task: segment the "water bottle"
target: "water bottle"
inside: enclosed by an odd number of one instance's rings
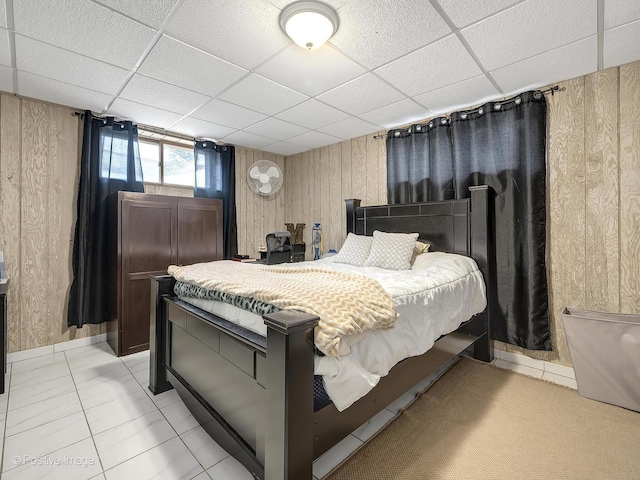
[[[312,229],[312,243],[314,256],[313,260],[317,260],[321,258],[323,254],[323,246],[322,229],[319,223],[315,223]]]

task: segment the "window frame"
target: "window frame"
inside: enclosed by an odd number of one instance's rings
[[[179,141],[182,139],[176,138],[173,140],[169,140],[165,138],[155,138],[139,134],[138,142],[144,142],[158,145],[159,153],[159,161],[158,165],[159,169],[159,182],[144,182],[145,184],[156,185],[161,185],[179,188],[195,188],[195,171],[192,185],[186,185],[170,183],[166,183],[164,180],[164,145],[172,146],[187,149],[191,148],[194,154],[194,163],[195,161],[195,150],[193,140],[188,145],[187,141]],[[143,179],[144,177],[144,171],[143,173]]]

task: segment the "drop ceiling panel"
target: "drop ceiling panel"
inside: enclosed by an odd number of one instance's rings
[[[344,5],[348,3],[353,2],[353,0],[322,0],[322,2],[328,5],[337,10]],[[274,5],[280,9],[282,9],[292,3],[293,3],[293,0],[266,0],[270,3]]]
[[[0,29],[0,65],[11,66],[11,58],[10,53],[8,31],[5,29]]]
[[[238,129],[242,129],[267,118],[267,116],[257,112],[220,100],[214,99],[196,111],[191,116],[195,118],[219,124]]]
[[[484,18],[492,15],[519,2],[520,0],[485,0],[472,2],[456,0],[437,0],[447,15],[455,25],[459,28],[467,26]]]
[[[451,32],[450,28],[429,2],[422,0],[356,0],[339,9],[340,27],[330,42],[356,61],[370,69],[375,68],[425,45]]]
[[[350,118],[334,124],[318,129],[322,132],[339,138],[345,140],[362,136],[380,130],[380,126],[376,125],[355,117],[350,117]]]
[[[604,13],[604,28],[608,29],[628,23],[640,19],[640,3],[636,0],[608,0],[605,2]]]
[[[309,129],[299,126],[272,117],[255,124],[245,129],[246,131],[278,140],[286,140],[294,136],[307,132]]]
[[[99,112],[103,110],[110,100],[111,96],[80,87],[67,84],[54,80],[24,72],[18,71],[18,94],[28,97],[77,108],[81,110],[87,109]]]
[[[412,96],[436,89],[452,83],[479,75],[482,71],[455,34],[451,35],[439,41],[416,51],[375,70],[375,73],[398,88],[408,96]]]
[[[405,96],[373,74],[368,73],[358,78],[317,97],[321,101],[335,107],[345,111],[353,115],[358,115],[401,100],[406,97]]]
[[[125,120],[131,120],[137,123],[153,126],[166,129],[181,119],[182,115],[146,105],[141,104],[121,98],[117,98],[113,103],[106,114]]]
[[[309,100],[293,107],[277,115],[277,117],[286,121],[312,129],[316,129],[339,121],[349,117],[350,115],[314,99]]]
[[[334,144],[343,140],[338,137],[333,136],[316,131],[309,131],[309,132],[293,137],[289,139],[290,142],[296,144],[310,148],[317,148],[328,145]]]
[[[365,69],[343,55],[329,45],[315,50],[306,50],[292,43],[292,45],[256,69],[256,73],[310,96],[315,96],[331,89],[364,73]]]
[[[490,72],[494,79],[507,95],[530,89],[548,85],[548,84],[588,74],[597,70],[597,35],[557,49],[550,52],[547,52],[506,67]]]
[[[96,0],[102,4],[120,12],[153,28],[158,29],[162,24],[167,16],[178,0],[154,0],[153,2],[147,1],[115,0]]]
[[[169,84],[143,75],[135,74],[128,83],[120,94],[120,98],[129,100],[159,108],[165,110],[185,115],[189,113],[200,106],[204,105],[210,98],[204,95]]]
[[[90,1],[79,1],[51,0],[46,2],[20,1],[14,2],[15,31],[20,34],[112,64],[129,69],[134,66],[154,36],[154,30]]]
[[[462,34],[486,70],[493,70],[559,47],[587,37],[597,33],[597,0],[566,0],[559,2],[552,0],[530,0],[462,30]]]
[[[484,74],[479,76],[454,84],[414,97],[414,100],[431,110],[434,114],[447,113],[474,105],[480,104],[493,99],[499,98],[501,95],[495,87]]]
[[[191,136],[195,138],[203,138],[218,139],[231,134],[237,130],[228,127],[219,125],[209,122],[188,117],[186,117],[175,124],[171,126],[171,131]]]
[[[239,131],[223,138],[224,143],[244,146],[249,148],[260,149],[268,145],[276,143],[276,139],[272,139],[244,131]]]
[[[604,50],[603,52],[604,68],[620,65],[640,59],[640,21],[636,21],[604,32]]]
[[[157,79],[211,96],[215,96],[247,74],[246,70],[167,36],[162,36],[140,67],[138,72]]]
[[[410,99],[406,99],[362,115],[360,117],[367,121],[381,126],[388,129],[397,126],[411,123],[423,119],[427,118],[432,114],[429,110]]]
[[[112,95],[118,92],[130,71],[109,64],[20,35],[15,35],[17,66],[19,70],[24,71],[81,87],[90,85],[93,90]]]
[[[13,69],[4,65],[0,65],[0,90],[5,92],[14,93],[13,88]]]
[[[221,99],[268,115],[274,115],[282,111],[306,100],[308,97],[258,75],[252,74],[236,84],[218,97]]]
[[[285,156],[294,155],[308,150],[308,147],[300,146],[285,142],[278,142],[261,148],[263,149],[261,150]]]
[[[267,59],[289,44],[290,40],[278,26],[279,9],[264,0],[219,1],[185,0],[169,23],[166,33],[193,46],[247,68],[253,68]]]

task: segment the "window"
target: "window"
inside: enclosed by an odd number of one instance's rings
[[[156,183],[186,186],[194,186],[195,181],[193,140],[187,140],[145,131],[139,131],[139,147],[144,179],[145,183]]]

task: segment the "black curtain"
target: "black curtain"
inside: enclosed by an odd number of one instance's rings
[[[455,198],[469,197],[468,186],[488,184],[496,190],[495,208],[498,297],[499,306],[497,318],[492,319],[491,334],[493,339],[535,350],[551,350],[551,341],[545,259],[546,241],[546,100],[540,91],[524,93],[507,101],[488,103],[474,110],[457,112],[451,115],[449,128],[451,137],[453,184]],[[396,169],[395,164],[407,161],[394,153],[398,150],[388,149],[389,172]],[[435,160],[448,165],[451,160],[447,154]],[[389,185],[389,198],[393,187]]]
[[[235,148],[231,146],[221,146],[209,141],[196,141],[194,150],[196,174],[195,193],[196,197],[223,199],[223,250],[225,259],[229,259],[238,253],[237,246],[237,234],[235,188]]]
[[[436,200],[454,199],[453,180],[453,161],[451,143],[451,134],[447,118],[436,118],[426,125],[413,125],[408,129],[398,129],[389,131],[387,135],[387,159],[397,159],[388,162],[387,182],[388,186],[388,204],[405,203],[412,203]]]
[[[110,233],[109,228],[108,196],[113,192],[122,191],[144,192],[141,164],[139,154],[137,126],[129,122],[117,122],[112,118],[95,118],[89,110],[84,115],[84,126],[77,208],[77,218],[74,238],[72,264],[74,276],[70,291],[67,325],[81,327],[84,323],[97,324],[107,321],[109,316],[109,298],[112,280],[108,278],[107,272],[110,268],[107,247]]]

